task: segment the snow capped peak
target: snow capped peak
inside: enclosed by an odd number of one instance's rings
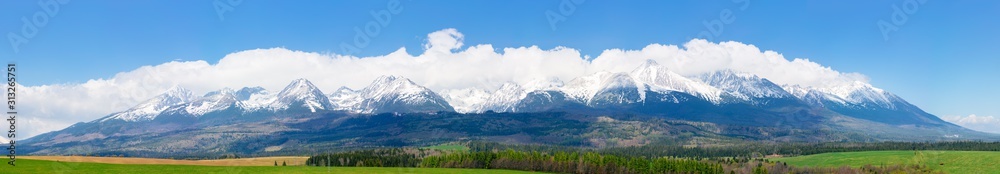
[[[288,85],[280,92],[279,91],[279,96],[286,96],[296,94],[306,94],[319,91],[318,90],[318,88],[314,86],[311,82],[305,79],[298,79],[294,80]]]
[[[633,70],[630,74],[637,81],[648,86],[650,90],[657,92],[665,92],[674,91],[687,93],[705,99],[714,103],[720,103],[722,91],[716,88],[702,82],[690,79],[670,71],[666,68],[651,60],[647,60],[644,64]]]
[[[603,83],[609,78],[615,74],[613,73],[602,71],[586,76],[578,77],[568,82],[561,90],[568,96],[582,103],[586,103],[592,99],[595,94],[599,91],[605,86]]]
[[[330,102],[334,105],[334,110],[345,110],[354,112],[358,112],[357,108],[363,100],[360,96],[357,91],[351,89],[345,86],[343,86],[329,95]]]
[[[768,80],[749,73],[738,72],[727,69],[704,74],[697,76],[701,81],[726,92],[743,100],[752,101],[753,98],[780,98],[793,97],[786,90]]]
[[[173,86],[166,91],[162,94],[156,97],[161,97],[169,99],[186,101],[192,99],[193,95],[191,91],[185,88],[178,86]]]
[[[595,97],[603,92],[609,92],[609,90],[634,89],[637,94],[636,98],[623,99],[617,98],[617,94],[612,94],[612,98],[615,100],[630,102],[635,102],[644,100],[645,95],[644,91],[646,90],[645,85],[626,73],[597,72],[591,75],[579,77],[571,81],[561,88],[564,93],[570,98],[584,104],[591,104]],[[620,93],[626,91],[617,91],[613,93]],[[602,97],[607,98],[608,96]]]
[[[516,104],[527,95],[527,92],[515,83],[511,82],[507,82],[498,89],[480,106],[479,111],[483,111],[492,110],[496,112],[516,112]]]
[[[795,97],[802,99],[803,98],[808,94],[811,92],[815,91],[810,88],[795,84],[784,84],[786,85],[781,85],[781,88],[785,90],[787,92]]]
[[[416,84],[409,79],[398,76],[381,76],[375,80],[372,84],[358,92],[360,97],[364,99],[359,108],[362,113],[391,112],[414,110],[407,106],[413,106],[420,109],[414,109],[421,112],[428,111],[439,111],[443,110],[452,111],[454,110],[443,98],[427,88]]]
[[[195,100],[188,103],[184,105],[184,111],[195,116],[199,116],[211,112],[225,109],[230,107],[237,103],[237,99],[236,92],[229,88],[223,88],[222,90],[210,92],[203,97]]]
[[[302,78],[294,80],[281,92],[285,92],[290,89],[295,90],[303,89],[307,90],[316,89],[316,88],[311,82],[306,79]]]
[[[609,99],[614,103],[630,103],[641,102],[645,100],[646,85],[638,81],[628,74],[623,72],[621,73],[612,73],[603,81],[599,91],[592,97],[588,104],[594,104],[598,94],[602,100]],[[633,92],[637,95],[628,95]],[[610,94],[606,93],[610,91]]]
[[[708,76],[727,77],[745,79],[756,80],[760,80],[764,79],[756,75],[749,73],[742,72],[736,71],[729,69],[725,69],[723,70],[716,71],[708,73],[707,73],[703,76]]]
[[[510,91],[517,90],[521,89],[520,85],[517,84],[513,82],[507,82],[502,85],[501,86],[497,91]]]
[[[532,92],[540,90],[557,90],[563,86],[564,84],[562,81],[555,77],[550,77],[548,78],[540,78],[532,80],[522,86],[523,89],[527,92]]]
[[[365,88],[360,91],[361,95],[365,98],[369,98],[377,96],[381,96],[390,93],[418,93],[430,90],[422,86],[418,85],[406,78],[398,76],[381,76],[375,80],[372,84]]]
[[[241,108],[251,111],[266,107],[271,102],[273,102],[275,98],[274,94],[270,93],[265,89],[261,87],[244,87],[237,91],[235,95],[238,101],[237,105]]]
[[[236,92],[235,96],[236,95],[237,99],[242,101],[244,100],[248,100],[252,98],[252,96],[256,95],[267,94],[267,90],[266,90],[262,87],[256,86],[258,87],[244,87],[237,91]]]
[[[904,101],[900,98],[879,88],[874,87],[867,83],[859,81],[855,81],[845,85],[826,87],[807,87],[796,85],[786,85],[781,87],[790,92],[792,95],[810,103],[819,103],[820,100],[830,101],[843,104],[847,104],[864,107],[879,107],[891,109],[896,109],[896,104],[894,103]]]
[[[330,108],[331,108],[330,100],[314,85],[309,81],[305,79],[297,79],[294,80],[280,92],[277,95],[274,102],[270,103],[269,107],[273,110],[278,110],[287,109],[294,104],[301,103],[301,106],[307,108],[314,113],[318,109],[324,110]]]
[[[644,63],[639,66],[640,68],[643,67],[659,67],[660,65],[659,63],[654,60],[650,59],[647,59]]]
[[[154,98],[144,101],[126,111],[115,113],[110,116],[100,120],[101,122],[116,119],[127,121],[145,121],[152,120],[156,116],[171,106],[188,102],[192,100],[192,92],[189,90],[178,86],[174,86],[163,93],[154,97]]]
[[[872,93],[876,94],[885,92],[882,89],[876,88],[869,84],[864,82],[859,81],[855,81],[847,85],[838,86],[827,88],[826,92],[827,91],[843,98],[847,98],[854,93],[862,92],[863,93]]]
[[[885,91],[879,88],[874,87],[867,83],[859,81],[855,81],[848,85],[837,86],[820,89],[822,91],[836,96],[850,103],[864,105],[868,103],[873,103],[878,106],[889,108],[895,108],[893,102],[899,100],[896,96]]]
[[[464,89],[450,90],[445,90],[441,92],[446,101],[453,106],[456,111],[462,113],[479,112],[479,108],[490,98],[491,94],[484,90],[475,88],[468,88]]]
[[[349,88],[345,86],[342,86],[332,93],[332,94],[347,93],[355,93],[355,91],[354,90]]]
[[[392,83],[398,80],[404,80],[409,81],[409,79],[404,78],[400,76],[392,75],[384,75],[375,79],[372,83],[373,85],[376,84],[387,84]],[[409,83],[413,83],[411,80]]]
[[[633,77],[626,73],[613,73],[603,80],[603,88],[609,88],[630,87],[634,87],[638,86],[638,85]]]
[[[235,97],[235,91],[232,89],[227,87],[217,91],[213,91],[205,94],[203,97],[208,97],[224,95],[234,95]]]

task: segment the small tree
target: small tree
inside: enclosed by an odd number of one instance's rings
[[[277,162],[275,160],[274,162],[274,166],[278,166]]]
[[[284,161],[283,160],[282,166],[286,166],[286,162]]]

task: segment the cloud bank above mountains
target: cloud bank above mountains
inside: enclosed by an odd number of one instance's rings
[[[428,34],[422,55],[408,55],[405,47],[383,56],[364,57],[296,51],[283,48],[258,49],[231,53],[214,64],[203,61],[174,61],[156,65],[143,66],[131,71],[119,73],[109,78],[93,79],[78,84],[57,84],[22,87],[21,113],[28,116],[18,125],[23,131],[19,139],[64,128],[76,122],[88,121],[129,108],[174,86],[180,86],[190,89],[197,95],[227,87],[236,89],[247,86],[261,86],[273,92],[280,90],[293,79],[307,78],[327,94],[342,86],[357,89],[367,85],[380,75],[400,75],[436,91],[451,89],[478,88],[493,91],[506,82],[526,83],[536,79],[557,78],[563,81],[601,71],[619,72],[630,71],[650,58],[682,75],[692,75],[726,69],[752,73],[780,84],[792,84],[817,87],[834,86],[855,81],[867,82],[868,78],[861,74],[840,72],[805,59],[789,59],[774,51],[764,51],[752,45],[736,42],[712,43],[701,39],[692,40],[680,46],[674,45],[651,44],[639,50],[609,49],[589,61],[576,49],[561,47],[546,50],[537,47],[497,48],[487,44],[475,45],[462,49],[464,37],[458,30],[449,28]]]
[[[974,130],[992,133],[1000,134],[1000,119],[993,116],[978,116],[974,114],[966,116],[947,116],[941,117],[943,120]]]

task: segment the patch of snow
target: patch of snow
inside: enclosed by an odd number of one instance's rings
[[[687,93],[704,99],[717,104],[722,101],[721,95],[722,91],[712,86],[699,81],[690,79],[673,72],[651,60],[647,60],[646,62],[635,69],[629,74],[636,79],[639,84],[644,84],[648,86],[651,91],[662,93],[668,93],[672,91]]]
[[[504,84],[490,96],[487,99],[476,111],[485,111],[492,110],[496,112],[516,112],[515,105],[527,96],[527,92],[514,82],[509,82]]]
[[[184,108],[186,112],[195,116],[200,116],[210,112],[221,110],[228,108],[237,102],[236,100],[235,91],[229,88],[224,88],[222,90],[210,93],[206,96],[195,100],[186,104]]]
[[[445,90],[441,92],[446,101],[453,106],[456,112],[463,113],[477,113],[482,111],[478,110],[488,99],[492,95],[486,91],[475,88],[465,88],[467,89],[449,90]]]

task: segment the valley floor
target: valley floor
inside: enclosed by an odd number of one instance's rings
[[[329,168],[323,167],[299,166],[273,166],[273,160],[270,166],[211,166],[186,164],[182,165],[170,164],[143,164],[151,160],[140,160],[132,164],[114,164],[87,162],[72,162],[28,159],[17,159],[17,166],[13,167],[7,166],[0,168],[0,173],[28,174],[51,173],[71,173],[132,174],[139,173],[143,174],[174,173],[272,173],[288,174],[309,173],[371,173],[375,174],[384,173],[418,173],[441,174],[462,174],[466,173],[473,174],[518,173],[536,173],[523,171],[506,170],[431,168],[407,168],[385,167],[333,167]],[[119,162],[124,159],[116,159],[108,162]],[[240,161],[233,164],[243,165]],[[211,163],[213,160],[205,160]]]
[[[185,160],[142,158],[66,156],[24,156],[18,158],[16,167],[0,167],[0,173],[141,173],[145,174],[166,173],[471,173],[480,174],[503,173],[537,173],[525,171],[489,169],[416,168],[384,167],[322,167],[304,166],[308,157],[296,156],[267,157],[232,159],[208,160]],[[996,165],[1000,160],[1000,151],[863,151],[859,152],[839,152],[790,157],[769,158],[770,161],[783,162],[793,166],[806,167],[833,167],[844,166],[859,167],[867,165],[881,166],[918,164],[926,166],[931,169],[948,173],[1000,173],[1000,165]],[[280,166],[283,162],[289,166]]]
[[[925,165],[934,170],[949,173],[967,173],[971,174],[988,173],[1000,173],[1000,152],[996,151],[866,151],[864,152],[843,152],[827,153],[794,157],[774,158],[769,160],[776,161],[785,162],[790,165],[797,166],[806,166],[829,167],[848,165],[854,167],[864,166],[869,164],[875,166],[881,165],[904,164],[912,164]]]
[[[87,162],[113,164],[158,164],[181,165],[217,166],[274,166],[276,162],[280,165],[283,162],[291,166],[297,166],[304,165],[309,156],[286,156],[264,157],[251,158],[229,159],[205,160],[179,160],[171,159],[149,158],[115,157],[101,157],[79,156],[18,156],[18,160],[24,159],[41,160],[67,162]]]

